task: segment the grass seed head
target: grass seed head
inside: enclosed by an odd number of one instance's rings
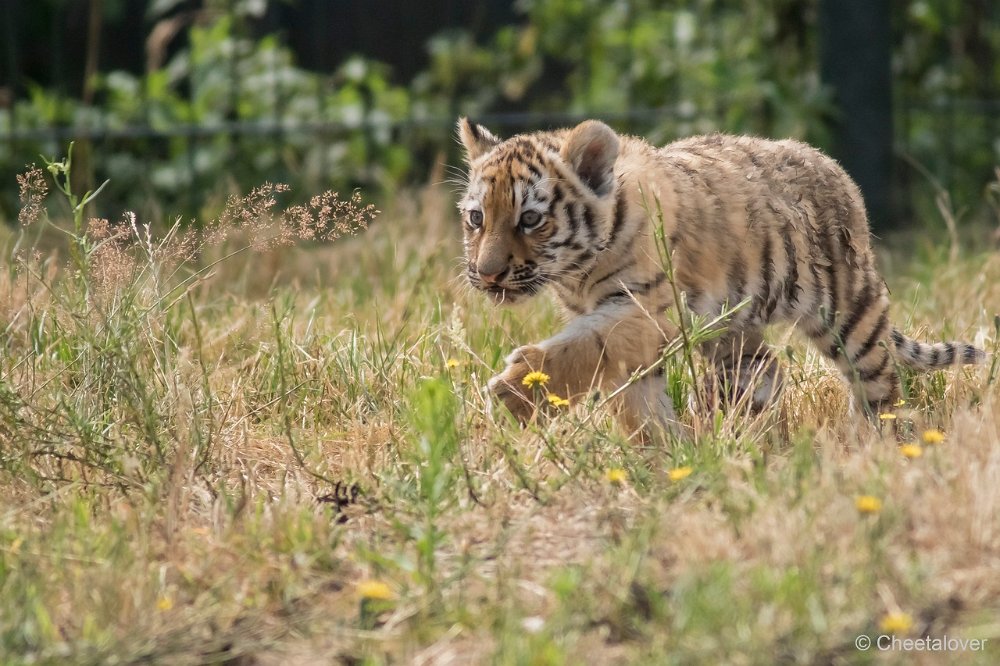
[[[21,206],[18,217],[19,223],[23,226],[29,226],[39,218],[44,210],[43,205],[48,192],[48,186],[43,171],[35,165],[31,165],[24,173],[17,176]]]

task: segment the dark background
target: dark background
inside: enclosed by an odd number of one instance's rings
[[[14,175],[41,153],[55,155],[75,138],[78,166],[90,186],[111,178],[102,209],[129,207],[154,218],[174,211],[195,215],[218,203],[221,193],[248,188],[264,180],[283,180],[305,194],[320,187],[361,187],[373,198],[405,185],[433,181],[441,163],[458,164],[451,128],[458,113],[475,114],[503,133],[567,124],[585,117],[602,117],[616,127],[663,142],[681,135],[714,130],[804,138],[836,155],[861,184],[876,227],[900,226],[933,217],[942,197],[970,218],[990,215],[988,188],[1000,159],[1000,4],[991,0],[907,0],[889,1],[769,0],[753,3],[712,0],[605,2],[586,0],[535,0],[513,3],[494,0],[297,0],[247,1],[3,0],[0,93],[0,208],[8,219],[17,215]]]

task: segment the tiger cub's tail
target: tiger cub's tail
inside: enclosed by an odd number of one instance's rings
[[[968,343],[958,342],[923,343],[906,336],[894,328],[891,337],[896,350],[897,357],[905,364],[916,369],[925,370],[948,367],[957,363],[964,364],[978,364],[986,361],[986,352]]]

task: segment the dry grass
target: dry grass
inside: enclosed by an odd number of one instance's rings
[[[788,390],[779,409],[754,420],[733,411],[704,421],[687,416],[692,434],[665,447],[631,444],[605,417],[578,407],[523,431],[492,410],[482,387],[510,349],[556,330],[556,311],[544,298],[515,310],[496,310],[456,278],[460,248],[449,194],[432,189],[402,197],[362,235],[322,247],[248,250],[218,263],[234,246],[203,248],[176,272],[158,270],[136,239],[103,245],[104,261],[121,252],[129,271],[83,275],[58,258],[24,252],[29,236],[11,231],[6,245],[20,248],[0,276],[0,307],[4,328],[0,367],[0,660],[4,663],[384,663],[995,663],[1000,655],[1000,394],[992,367],[906,377],[907,401],[879,431],[848,411],[846,391],[834,371],[786,331],[774,331],[773,343],[790,348]],[[908,255],[887,255],[897,321],[928,338],[968,337],[994,350],[993,313],[1000,308],[1000,255],[967,253],[954,263],[929,244]],[[988,639],[986,652],[918,653],[857,651],[856,636],[877,636],[886,617],[904,618],[898,635]],[[897,447],[933,428],[945,438],[909,459]],[[855,505],[861,494],[879,498],[880,510],[862,514]]]

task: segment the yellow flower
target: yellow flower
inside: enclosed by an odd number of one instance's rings
[[[668,475],[669,479],[674,482],[680,481],[690,476],[693,470],[689,465],[668,470]]]
[[[382,600],[392,600],[395,596],[387,584],[381,581],[375,580],[363,580],[357,584],[357,591],[359,596],[363,599]]]
[[[904,456],[911,459],[920,457],[923,453],[922,449],[919,445],[914,443],[915,444],[906,444],[899,447],[900,453]]]
[[[616,485],[623,484],[627,479],[627,474],[625,470],[618,468],[611,468],[606,471],[605,476],[608,481]]]
[[[453,358],[449,358],[446,362],[446,367],[450,369],[454,369],[460,365],[460,361]]]
[[[158,598],[156,604],[157,610],[164,612],[171,610],[173,607],[174,603],[171,597],[165,595]]]
[[[943,433],[936,429],[930,429],[923,432],[922,437],[923,442],[928,445],[937,445],[943,443],[945,437]]]
[[[535,386],[543,386],[550,380],[550,376],[540,371],[531,371],[523,378],[522,383],[525,387],[531,388]]]
[[[886,634],[906,634],[913,626],[913,619],[909,614],[902,612],[886,614],[881,620],[879,624],[880,630]]]
[[[564,407],[569,406],[570,402],[566,399],[552,393],[548,393],[547,398],[549,404],[555,407]]]
[[[882,503],[880,499],[876,497],[868,495],[857,496],[855,501],[856,509],[863,514],[871,514],[878,513],[882,507]]]
[[[896,420],[897,416],[892,413],[879,413],[879,419],[885,421]]]
[[[898,407],[896,408],[902,407],[906,405],[906,401],[902,399],[898,399],[896,403],[894,403],[894,407]]]

